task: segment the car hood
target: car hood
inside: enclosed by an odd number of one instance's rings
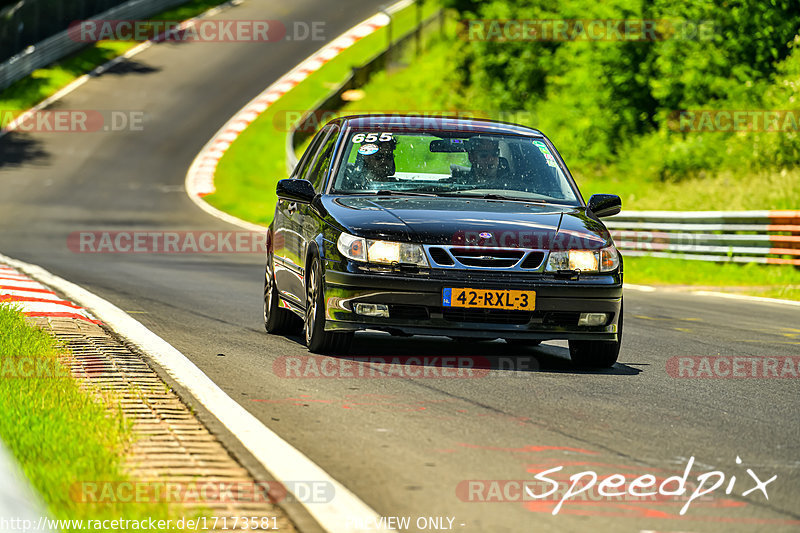
[[[475,198],[334,196],[323,198],[323,204],[330,216],[348,233],[368,238],[427,244],[548,249],[598,249],[611,243],[611,237],[601,222],[585,213],[584,208]]]

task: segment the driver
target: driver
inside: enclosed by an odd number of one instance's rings
[[[467,142],[465,147],[471,167],[465,178],[469,184],[481,188],[504,188],[508,178],[508,169],[500,163],[499,141],[485,137],[472,137]]]

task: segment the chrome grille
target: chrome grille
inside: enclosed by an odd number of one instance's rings
[[[460,246],[426,246],[426,250],[433,268],[507,270],[534,271],[540,268],[546,255],[546,251],[515,248],[486,247],[480,246],[468,247]]]

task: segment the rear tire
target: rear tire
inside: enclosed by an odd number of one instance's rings
[[[270,254],[267,258],[265,273],[264,302],[264,320],[265,330],[271,334],[277,334],[289,332],[296,329],[298,319],[290,310],[280,307],[280,301],[276,285],[274,279],[274,271],[272,265],[272,257]]]
[[[353,336],[353,332],[326,332],[324,328],[326,316],[321,263],[318,257],[314,255],[308,273],[308,277],[306,285],[306,311],[304,325],[305,343],[311,353],[326,353],[345,354],[349,351]]]
[[[593,341],[569,340],[569,346],[571,359],[574,365],[585,368],[612,368],[617,361],[622,339],[623,325],[623,305],[621,305],[618,323],[618,332],[616,341]]]

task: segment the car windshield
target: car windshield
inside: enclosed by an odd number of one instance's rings
[[[474,196],[579,205],[577,194],[557,162],[555,157],[543,140],[510,135],[490,135],[461,132],[441,136],[427,132],[413,132],[363,131],[350,134],[345,149],[345,155],[334,180],[332,192],[359,194],[421,194],[443,196]]]

